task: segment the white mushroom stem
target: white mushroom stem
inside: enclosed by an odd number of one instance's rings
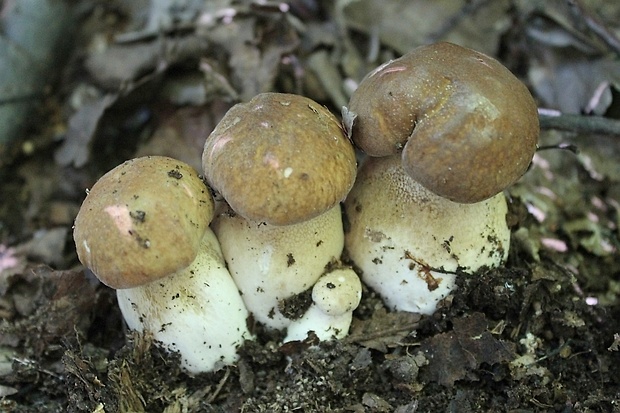
[[[301,319],[293,321],[288,327],[285,342],[305,339],[310,331],[314,332],[321,341],[334,338],[339,339],[343,338],[347,335],[352,319],[352,314],[359,304],[362,293],[362,285],[356,273],[351,268],[344,268],[331,271],[320,278],[314,286],[312,292],[313,303]]]
[[[506,222],[507,205],[503,193],[482,202],[471,204],[459,204],[433,194],[409,177],[402,168],[400,155],[382,158],[367,158],[360,170],[354,187],[345,201],[345,209],[350,226],[346,238],[346,245],[350,258],[362,271],[362,280],[381,295],[388,307],[397,310],[429,314],[434,312],[438,302],[451,292],[454,287],[457,270],[470,273],[484,266],[494,267],[504,261],[508,254],[510,235]]]
[[[215,370],[224,365],[237,361],[237,348],[247,339],[252,338],[246,326],[248,314],[237,288],[226,267],[217,239],[211,230],[207,229],[196,259],[186,268],[170,276],[139,287],[116,290],[120,309],[130,329],[148,332],[168,350],[180,352],[183,367],[190,373],[197,373]]]
[[[242,295],[243,300],[255,319],[270,328],[279,329],[287,327],[291,321],[282,314],[277,307],[281,301],[310,289],[324,272],[327,265],[340,257],[344,244],[344,237],[340,206],[337,205],[318,217],[301,223],[283,226],[276,226],[248,220],[230,210],[217,214],[212,226],[219,240],[230,272]]]

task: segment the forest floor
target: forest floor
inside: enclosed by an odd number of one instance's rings
[[[74,1],[76,27],[69,37],[74,41],[23,134],[2,148],[0,167],[0,412],[400,412],[620,412],[620,133],[613,134],[614,118],[620,118],[620,5],[614,2],[430,1],[290,1],[88,1]],[[541,131],[539,149],[526,175],[506,192],[512,236],[509,258],[504,266],[458,277],[458,287],[431,317],[388,311],[375,293],[366,288],[348,337],[335,342],[279,344],[283,334],[254,326],[257,339],[243,344],[237,365],[192,377],[180,370],[177,356],[166,353],[150,340],[125,329],[113,290],[99,283],[77,260],[71,226],[87,190],[105,172],[126,159],[148,154],[169,155],[199,168],[204,139],[230,106],[267,90],[307,95],[339,115],[353,87],[372,68],[415,47],[445,39],[497,57],[530,88],[540,108],[578,116],[575,124]],[[609,121],[611,131],[590,127],[590,114]]]

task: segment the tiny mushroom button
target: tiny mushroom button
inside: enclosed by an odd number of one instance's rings
[[[352,313],[359,305],[362,294],[362,286],[358,276],[351,268],[337,268],[324,275],[317,281],[312,290],[312,297],[313,303],[301,319],[293,321],[288,328],[287,335],[284,341],[302,340],[306,338],[309,331],[313,331],[320,340],[326,340],[332,337],[342,338],[347,335],[352,319]]]
[[[326,314],[334,316],[338,316],[353,311],[359,304],[361,297],[361,284],[358,278],[350,268],[340,268],[331,271],[320,278],[313,288],[312,298],[314,303]]]

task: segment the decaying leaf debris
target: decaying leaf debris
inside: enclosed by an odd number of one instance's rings
[[[77,29],[58,82],[49,84],[20,139],[0,147],[0,412],[414,412],[418,411],[615,412],[620,410],[619,342],[620,326],[620,108],[620,3],[604,1],[328,1],[136,0],[126,1],[66,0],[75,10]],[[173,156],[199,168],[203,140],[230,106],[264,91],[298,93],[316,100],[337,114],[363,76],[374,67],[414,47],[441,39],[463,44],[497,57],[529,86],[541,109],[561,122],[565,114],[574,116],[559,130],[543,130],[539,150],[527,174],[508,192],[512,247],[506,266],[458,279],[458,288],[433,316],[391,312],[371,290],[365,290],[348,339],[319,343],[313,338],[279,347],[281,335],[253,326],[259,340],[243,345],[238,365],[191,378],[180,369],[177,356],[163,352],[150,338],[126,331],[113,292],[78,265],[69,231],[85,192],[105,171],[131,157],[152,154]],[[606,127],[593,130],[586,121],[592,115]],[[7,0],[0,5],[0,12],[20,2]]]

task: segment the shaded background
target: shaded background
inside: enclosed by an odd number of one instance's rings
[[[508,1],[398,1],[342,0],[338,1],[62,0],[3,0],[0,9],[0,410],[17,412],[212,411],[401,411],[506,411],[611,412],[620,410],[619,355],[620,211],[620,3],[611,1]],[[181,159],[199,169],[203,141],[229,107],[265,91],[295,92],[312,98],[338,114],[365,73],[417,46],[447,39],[498,58],[529,87],[541,109],[543,124],[540,146],[578,147],[578,153],[560,149],[539,150],[527,175],[509,191],[513,245],[507,267],[463,279],[451,300],[432,317],[387,312],[372,291],[366,290],[349,339],[311,349],[304,345],[277,347],[278,335],[258,330],[259,340],[244,347],[239,365],[191,379],[180,372],[174,358],[163,354],[146,339],[126,333],[111,290],[98,284],[77,265],[70,228],[86,191],[100,175],[128,158],[158,153]]]

